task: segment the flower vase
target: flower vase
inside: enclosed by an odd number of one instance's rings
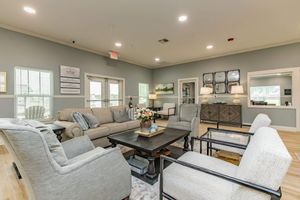
[[[141,121],[140,123],[140,127],[142,132],[146,132],[149,131],[150,128],[152,124],[152,121],[150,120],[146,121]]]

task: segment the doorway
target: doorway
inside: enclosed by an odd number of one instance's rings
[[[178,105],[185,104],[198,104],[199,99],[198,90],[198,78],[187,78],[183,79],[178,79]]]

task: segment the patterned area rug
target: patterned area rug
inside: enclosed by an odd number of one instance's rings
[[[296,152],[295,154],[298,160],[300,161],[300,152]]]

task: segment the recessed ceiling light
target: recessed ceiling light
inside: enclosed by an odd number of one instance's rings
[[[160,60],[160,58],[156,57],[155,60],[157,62],[161,61]]]
[[[207,49],[211,49],[215,46],[211,45],[207,45],[206,47]]]
[[[116,42],[115,45],[117,47],[121,47],[122,45],[122,43],[118,42]]]
[[[22,8],[24,9],[23,10],[28,13],[31,14],[36,14],[36,10],[31,7],[26,6]]]
[[[186,21],[188,17],[185,15],[180,16],[178,17],[178,21],[182,22]]]

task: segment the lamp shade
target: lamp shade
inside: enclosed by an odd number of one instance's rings
[[[243,94],[244,93],[243,86],[241,85],[234,85],[236,86],[232,86],[231,89],[231,94]]]
[[[206,87],[201,87],[200,92],[200,94],[205,95],[213,93],[212,92],[212,88]]]
[[[154,100],[157,99],[157,95],[155,94],[149,94],[149,98],[150,100]]]

